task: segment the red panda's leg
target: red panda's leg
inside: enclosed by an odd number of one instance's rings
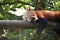
[[[42,18],[44,19],[40,19],[39,23],[40,21],[43,22],[39,24],[41,24],[38,28],[36,33],[37,35],[41,34],[41,33],[43,30],[44,29],[48,26],[47,25],[48,21],[47,18]]]
[[[41,24],[38,28],[36,33],[37,35],[41,34],[41,33],[43,30],[44,29],[47,27],[48,19],[45,17],[43,12],[41,10],[40,12],[36,12],[37,16],[39,20],[37,20],[40,25]],[[40,23],[40,22],[41,22],[42,23]]]

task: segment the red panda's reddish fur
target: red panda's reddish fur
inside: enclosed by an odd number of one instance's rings
[[[60,22],[60,12],[58,11],[52,11],[46,10],[43,10],[39,11],[35,11],[36,15],[41,19],[46,18],[50,21],[55,22]]]
[[[60,12],[58,11],[54,11],[46,10],[42,10],[38,11],[28,10],[27,13],[28,14],[31,16],[31,18],[30,16],[31,21],[29,22],[34,21],[34,19],[35,19],[37,18],[33,17],[32,16],[36,16],[35,15],[39,18],[36,20],[35,21],[38,21],[39,24],[40,21],[42,25],[38,28],[37,33],[38,34],[39,34],[43,31],[42,30],[46,28],[48,26],[46,26],[49,21],[53,22],[60,23]],[[26,15],[27,19],[30,19],[28,17],[27,17]],[[39,21],[39,19],[40,19],[40,20]]]

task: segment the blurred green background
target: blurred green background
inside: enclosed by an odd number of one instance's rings
[[[56,10],[56,11],[60,11],[60,0],[0,0],[0,20],[22,20],[22,17],[23,15],[22,14],[23,14],[23,11],[21,11],[21,10],[25,10],[28,7],[31,6],[31,7],[35,7],[35,10]],[[47,29],[47,30],[43,30],[42,34],[38,36],[35,36],[35,33],[36,33],[36,29],[16,29],[16,30],[13,30],[13,29],[3,29],[3,31],[0,30],[1,33],[0,33],[0,40],[60,40],[59,38],[59,36],[57,36],[56,32],[55,32],[55,30],[51,29],[51,28],[55,27],[53,25],[50,25],[50,29]],[[19,11],[20,8],[20,11]],[[20,11],[21,11],[21,12]]]

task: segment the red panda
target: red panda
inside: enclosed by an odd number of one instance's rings
[[[29,22],[33,21],[31,20],[35,21],[38,20],[38,17],[41,19],[47,18],[48,21],[56,22],[60,22],[60,12],[58,11],[54,11],[44,10],[36,11],[30,10],[26,12],[27,13],[23,15],[28,19],[25,19]],[[35,20],[33,20],[33,19],[34,19]],[[29,21],[29,20],[30,20],[31,21]]]
[[[47,24],[49,21],[53,22],[60,23],[60,12],[59,11],[55,11],[45,10],[35,11],[31,10],[27,10],[27,11],[25,15],[25,20],[27,20],[29,22],[38,22],[40,24],[41,21],[41,26],[38,28],[37,33],[38,34],[40,34],[44,28],[45,29],[47,26]]]

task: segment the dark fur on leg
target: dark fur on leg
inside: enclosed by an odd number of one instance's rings
[[[45,18],[43,19],[37,20],[37,22],[42,25],[38,27],[36,34],[39,35],[40,35],[43,30],[47,27],[48,20]],[[40,23],[40,22],[41,22],[42,23]]]

